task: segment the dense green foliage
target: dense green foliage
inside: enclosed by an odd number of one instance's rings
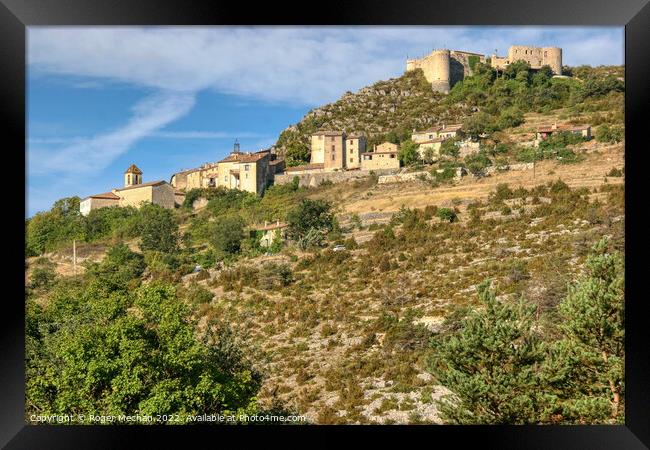
[[[431,367],[441,383],[454,393],[440,401],[440,411],[448,422],[462,424],[590,423],[622,423],[624,419],[623,403],[624,383],[624,268],[620,253],[607,253],[607,240],[601,240],[594,246],[586,264],[588,273],[570,288],[565,298],[559,305],[561,339],[549,341],[544,339],[535,305],[520,298],[514,302],[499,300],[487,281],[477,288],[482,307],[471,312],[464,311],[462,320],[451,314],[446,330],[435,340]]]
[[[440,411],[448,422],[459,424],[518,424],[535,422],[537,411],[536,399],[537,389],[540,384],[540,376],[536,369],[543,359],[540,340],[532,330],[535,313],[535,306],[521,301],[513,305],[499,302],[488,281],[478,286],[477,290],[483,308],[474,311],[464,318],[461,330],[451,334],[436,347],[434,364],[439,381],[457,395],[457,400],[446,399],[440,403]]]
[[[331,204],[322,200],[316,200],[304,199],[288,214],[288,233],[289,237],[297,241],[308,239],[310,243],[320,244],[325,234],[331,232],[334,228],[335,222]]]
[[[140,213],[141,219],[139,231],[142,239],[140,245],[141,250],[145,251],[150,250],[168,253],[174,252],[177,248],[178,244],[178,225],[175,221],[171,210],[163,208],[162,206],[153,204],[145,204],[140,209]]]
[[[79,211],[79,197],[62,198],[54,204],[50,211],[38,213],[26,221],[26,252],[27,256],[39,255],[55,249],[59,246],[64,243],[70,242],[74,239],[83,239],[85,227],[83,218]]]
[[[600,142],[609,143],[617,143],[622,141],[624,137],[624,129],[619,126],[611,126],[611,127],[607,124],[603,124],[597,128],[595,135],[596,140]]]
[[[244,229],[245,223],[241,217],[237,215],[232,215],[228,216],[222,216],[218,218],[215,224],[211,243],[216,250],[228,254],[235,254],[239,252],[241,248],[241,242],[244,238]]]
[[[415,164],[419,161],[420,157],[418,150],[418,145],[409,139],[401,143],[399,152],[398,156],[401,163],[405,166],[410,166]]]
[[[138,278],[144,268],[142,255],[131,252],[123,245],[110,250],[105,261],[90,268],[88,275],[62,282],[51,290],[46,307],[28,300],[26,321],[27,339],[27,414],[85,414],[84,423],[92,423],[89,415],[168,415],[163,421],[185,423],[187,415],[251,413],[256,411],[255,395],[260,386],[260,377],[244,359],[227,327],[211,325],[200,339],[195,338],[195,326],[187,306],[177,298],[174,287],[163,282],[139,286]]]

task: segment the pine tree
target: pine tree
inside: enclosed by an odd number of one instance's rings
[[[624,397],[624,264],[620,253],[607,253],[608,239],[602,239],[594,246],[586,264],[587,273],[574,285],[570,287],[567,295],[558,308],[563,321],[561,327],[566,337],[552,346],[545,368],[551,390],[549,396],[553,398],[551,413],[557,421],[568,423],[624,423],[623,401]]]
[[[536,423],[539,415],[538,391],[541,381],[539,366],[545,356],[542,343],[534,330],[535,308],[522,300],[512,303],[498,301],[488,279],[477,287],[480,300],[485,307],[468,314],[461,322],[461,329],[440,341],[432,362],[432,370],[440,382],[454,393],[439,401],[439,411],[446,422],[457,424],[515,424]]]

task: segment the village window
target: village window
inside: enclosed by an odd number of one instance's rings
[[[353,158],[350,158],[350,163],[353,163]]]
[[[333,162],[336,158],[335,159],[336,155],[335,153],[332,153],[331,158]]]
[[[334,152],[335,152],[335,145],[332,145],[331,147],[331,151]]]
[[[391,158],[395,158],[395,154],[391,154],[390,156]]]
[[[251,165],[247,164],[244,166],[245,171],[249,171],[250,170],[250,166]]]

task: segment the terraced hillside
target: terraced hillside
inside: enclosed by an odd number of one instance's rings
[[[431,188],[422,182],[387,185],[357,186],[352,183],[321,188],[314,198],[336,198],[341,225],[345,231],[339,240],[348,244],[348,251],[286,252],[277,256],[258,257],[227,268],[212,270],[198,282],[212,293],[215,299],[195,312],[206,321],[218,316],[234,323],[267,375],[261,399],[270,403],[280,399],[317,423],[411,423],[419,421],[441,423],[434,401],[447,391],[427,370],[428,342],[444,325],[445,317],[462,306],[477,306],[476,285],[486,278],[491,278],[503,299],[522,294],[543,312],[553,308],[566,292],[566,285],[581,272],[587,250],[601,236],[610,235],[617,248],[623,249],[624,221],[622,177],[606,177],[612,168],[622,168],[622,146],[612,146],[588,155],[586,161],[574,167],[545,161],[537,167],[535,180],[530,172],[498,174],[481,180],[466,179],[452,186]],[[448,224],[434,216],[436,208],[457,208],[460,221]],[[188,275],[183,281],[189,286],[198,275]],[[352,214],[359,216],[361,226],[353,226]]]

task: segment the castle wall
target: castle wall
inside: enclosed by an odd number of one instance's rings
[[[410,59],[406,61],[406,72],[421,68],[425,77],[432,85],[434,91],[446,93],[457,83],[473,73],[470,61],[474,58],[478,57],[478,62],[485,63],[486,59],[484,55],[464,51],[441,49],[443,50],[435,50],[422,58]],[[546,65],[550,66],[555,75],[561,75],[562,65],[562,49],[557,47],[511,46],[508,51],[508,57],[500,57],[496,55],[492,55],[490,63],[492,67],[502,70],[514,61],[521,60],[528,62],[534,70]]]
[[[425,77],[432,85],[433,90],[439,92],[448,93],[452,86],[472,73],[470,62],[470,58],[477,57],[479,62],[485,62],[485,56],[480,54],[460,51],[452,51],[445,49],[441,50],[435,50],[431,53],[423,58],[407,60],[406,67],[407,71],[418,69],[422,69]]]
[[[521,60],[529,63],[532,69],[538,69],[545,65],[549,65],[555,75],[561,75],[562,63],[562,49],[555,47],[542,47],[520,46],[511,46],[508,51],[508,56],[505,65]],[[500,68],[503,68],[503,62]]]

